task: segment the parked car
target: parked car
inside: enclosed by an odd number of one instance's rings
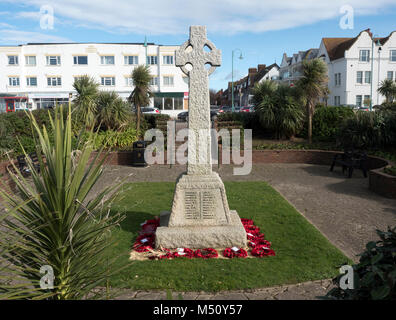
[[[177,115],[177,119],[183,121],[188,121],[188,112],[182,112]],[[212,121],[217,117],[218,113],[218,112],[211,110],[210,112],[210,116]]]
[[[241,108],[240,111],[241,112],[254,112],[254,108],[253,107],[245,106]]]
[[[177,115],[177,119],[183,121],[187,121],[188,116],[188,112],[181,112]]]
[[[232,107],[230,106],[221,106],[218,112],[221,113],[233,112],[232,111]]]
[[[159,114],[161,113],[159,109],[154,107],[143,107],[142,109],[141,107],[141,112],[145,114]]]

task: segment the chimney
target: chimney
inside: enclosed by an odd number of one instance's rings
[[[249,68],[248,71],[249,76],[250,76],[257,73],[257,69],[255,68]]]
[[[258,69],[258,73],[259,72],[265,69],[266,67],[266,65],[264,64],[259,64],[257,68]]]

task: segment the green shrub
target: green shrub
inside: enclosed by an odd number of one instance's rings
[[[325,106],[321,106],[316,108],[313,118],[313,139],[316,141],[325,141],[323,142],[335,141],[338,134],[340,124],[343,120],[354,116],[354,112],[352,108],[347,107],[333,106],[323,107]],[[307,135],[307,125],[305,122],[304,128],[302,134],[305,138]]]
[[[394,166],[390,167],[384,168],[384,172],[390,175],[396,176],[396,166]]]
[[[137,130],[133,127],[129,127],[123,131],[116,131],[110,130],[104,131],[100,131],[97,135],[94,141],[94,146],[96,150],[100,149],[102,146],[106,148],[126,150],[131,148],[133,143],[138,139]]]
[[[353,146],[357,148],[378,148],[390,146],[394,146],[396,143],[396,126],[395,122],[396,118],[396,114],[392,112],[382,111],[367,112],[363,111],[358,111],[353,116],[346,119],[341,123],[338,138],[341,144],[345,146]]]
[[[396,300],[396,226],[392,230],[390,227],[386,233],[377,229],[377,233],[381,240],[376,242],[369,242],[366,246],[366,250],[362,253],[358,264],[353,265],[355,283],[355,289],[340,289],[340,285],[341,274],[332,281],[337,286],[327,293],[326,297],[333,299],[348,300]]]
[[[143,118],[144,120],[148,125],[148,129],[157,128],[159,124],[163,124],[164,123],[166,124],[167,121],[170,121],[170,116],[165,114],[157,114],[159,115],[153,114],[145,114]]]

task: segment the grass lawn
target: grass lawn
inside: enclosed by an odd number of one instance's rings
[[[240,259],[195,259],[179,258],[172,260],[135,261],[109,282],[113,286],[135,289],[168,289],[180,291],[211,291],[256,288],[330,278],[338,274],[338,266],[346,262],[353,263],[335,247],[276,191],[264,182],[225,182],[230,209],[237,210],[241,218],[251,218],[265,235],[267,240],[272,241],[272,246],[276,253],[275,257]],[[126,213],[126,218],[114,235],[119,242],[114,254],[126,253],[125,260],[127,260],[130,249],[138,233],[141,223],[158,215],[162,211],[171,209],[175,183],[134,183],[123,185],[123,196],[113,208]]]

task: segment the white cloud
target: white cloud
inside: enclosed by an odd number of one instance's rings
[[[37,32],[33,32],[16,30],[6,28],[8,29],[0,29],[0,43],[5,44],[18,44],[32,42],[73,42],[67,38],[55,36],[43,33]]]
[[[166,0],[133,0],[129,1],[125,0],[51,0],[13,0],[13,3],[36,6],[38,12],[41,5],[51,5],[54,9],[55,17],[61,20],[70,20],[77,24],[91,28],[105,29],[111,31],[159,34],[184,34],[190,24],[207,25],[208,31],[229,34],[244,32],[260,32],[285,29],[311,24],[323,20],[342,16],[339,11],[344,4],[352,5],[356,14],[374,14],[395,5],[395,0],[334,0],[330,1],[316,0],[280,0],[276,1],[262,0]],[[25,17],[37,19],[37,14],[24,12]]]

